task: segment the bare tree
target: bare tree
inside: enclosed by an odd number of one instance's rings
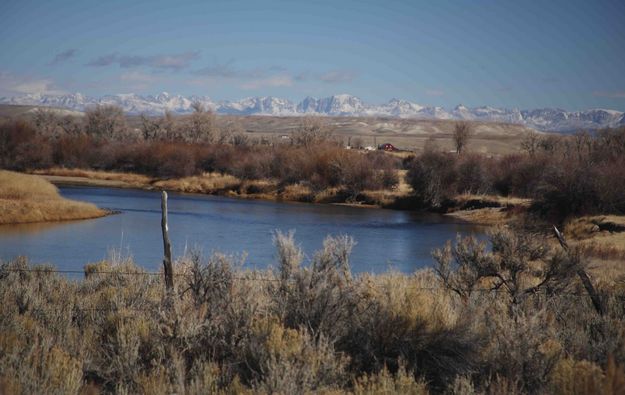
[[[331,130],[326,121],[320,117],[312,116],[306,116],[301,119],[297,130],[292,133],[292,141],[294,145],[303,146],[307,147],[320,142],[329,140],[332,134]]]
[[[82,120],[75,116],[71,115],[67,115],[60,120],[59,125],[65,134],[75,136],[81,134],[83,130]]]
[[[457,122],[454,127],[453,135],[453,139],[457,154],[459,155],[463,152],[467,145],[469,140],[473,134],[472,128],[469,123],[465,122]]]
[[[166,110],[160,122],[163,135],[160,137],[168,141],[173,141],[177,139],[181,138],[180,133],[180,126],[177,121],[176,118],[172,112],[168,110]]]
[[[562,140],[561,136],[552,135],[548,135],[542,137],[539,142],[539,146],[544,152],[552,154],[558,150],[562,144]]]
[[[157,140],[162,133],[161,128],[161,120],[151,118],[144,114],[140,115],[141,124],[141,128],[142,136],[144,140]]]
[[[441,151],[440,145],[434,137],[435,136],[431,136],[425,141],[424,145],[423,150],[424,153],[429,152],[437,152]]]
[[[55,138],[59,137],[63,133],[63,129],[61,127],[61,120],[55,111],[47,108],[37,108],[34,113],[34,122],[38,132],[42,135],[46,137]]]
[[[96,105],[96,106],[86,111],[86,124],[85,128],[87,133],[100,138],[109,139],[119,138],[123,137],[128,128],[126,122],[123,111],[120,107],[111,105]]]
[[[235,123],[228,133],[230,143],[236,146],[245,146],[252,145],[253,141],[248,133],[243,129],[239,123]]]
[[[351,139],[351,144],[350,142],[351,147],[356,148],[354,149],[359,149],[363,148],[364,144],[363,138],[359,136],[355,136],[355,137]]]
[[[575,133],[573,137],[576,151],[579,159],[580,160],[587,156],[591,153],[592,149],[592,137],[589,133],[585,131],[580,131],[582,132]]]
[[[530,131],[525,134],[521,143],[521,148],[525,151],[531,156],[534,156],[538,149],[540,145],[540,135],[534,131]]]
[[[187,137],[190,141],[197,142],[212,142],[214,139],[216,134],[215,119],[213,112],[209,109],[205,109],[203,105],[199,102],[194,102],[192,105],[193,113],[191,114],[189,124],[187,128]]]
[[[246,145],[249,143],[249,139],[245,132],[245,131],[239,120],[235,117],[231,117],[227,119],[225,124],[220,128],[219,133],[218,141],[220,144],[231,143],[234,145]]]

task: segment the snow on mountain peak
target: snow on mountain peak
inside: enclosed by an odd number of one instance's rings
[[[344,93],[323,98],[307,97],[295,104],[289,100],[271,96],[249,97],[236,101],[225,101],[213,102],[209,97],[173,95],[167,92],[162,92],[154,96],[144,96],[132,93],[110,95],[94,98],[78,93],[59,94],[33,93],[20,96],[0,99],[0,104],[44,106],[64,108],[81,111],[98,104],[118,105],[127,113],[136,114],[144,113],[158,115],[168,111],[176,113],[189,113],[193,111],[192,104],[197,102],[219,114],[293,116],[311,114],[335,116],[380,116],[404,118],[473,120],[514,123],[522,124],[535,129],[550,131],[569,131],[583,129],[595,129],[625,125],[625,114],[620,111],[605,109],[591,109],[583,111],[568,112],[561,109],[546,108],[529,110],[498,108],[490,106],[470,107],[460,104],[449,111],[437,106],[424,106],[394,97],[385,104],[375,105],[366,104],[360,98]]]

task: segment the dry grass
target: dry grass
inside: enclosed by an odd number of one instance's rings
[[[512,218],[509,213],[502,208],[481,208],[479,209],[454,211],[446,214],[448,216],[456,218],[466,222],[484,225],[493,225],[504,224],[510,221]]]
[[[586,255],[606,260],[615,259],[625,260],[625,216],[606,215],[608,216],[599,216],[583,217],[574,219],[565,225],[564,231],[569,240],[575,244],[580,246]]]
[[[455,207],[448,215],[465,221],[478,224],[491,225],[505,224],[517,218],[517,213],[527,208],[531,203],[531,199],[526,199],[514,197],[508,197],[492,195],[460,194],[453,199]]]
[[[100,180],[113,182],[110,186],[131,187],[141,188],[150,185],[153,179],[144,175],[133,173],[110,172],[90,170],[62,168],[56,167],[54,168],[34,171],[34,174],[59,177],[66,177],[66,181],[69,182],[73,181],[80,182],[80,179],[91,180]]]
[[[484,194],[462,194],[457,196],[453,199],[461,205],[466,204],[472,202],[476,202],[484,204],[493,205],[497,205],[501,207],[522,206],[526,207],[530,205],[532,201],[529,199],[507,196],[503,196]]]
[[[203,173],[202,175],[182,178],[178,179],[160,180],[153,183],[154,186],[160,189],[164,189],[188,193],[192,193],[215,194],[221,191],[237,189],[241,183],[239,179],[233,176],[219,173]]]
[[[275,180],[242,180],[232,175],[214,172],[204,173],[202,175],[170,179],[158,179],[132,173],[121,173],[76,169],[52,168],[45,170],[39,170],[34,173],[44,176],[51,182],[62,184],[75,184],[114,187],[125,187],[147,189],[163,189],[176,192],[220,195],[256,199],[324,203],[344,203],[345,198],[342,193],[341,188],[327,188],[314,192],[309,186],[302,184],[291,184],[279,189]],[[412,189],[405,181],[405,171],[400,169],[399,174],[400,183],[393,190],[363,191],[361,197],[365,200],[359,202],[358,206],[374,206],[383,207],[390,206],[398,198],[407,196]]]
[[[8,171],[0,170],[0,224],[5,224],[39,222],[84,219],[105,216],[107,212],[98,208],[93,204],[69,200],[61,197],[55,186],[38,176],[22,174]]]
[[[314,193],[310,187],[304,185],[297,183],[299,184],[291,184],[286,186],[279,194],[279,199],[283,200],[288,201],[309,202],[314,201]]]

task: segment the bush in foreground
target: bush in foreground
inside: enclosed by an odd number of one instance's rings
[[[459,266],[447,267],[444,276],[427,269],[408,275],[394,273],[352,276],[349,269],[349,253],[354,244],[350,237],[329,237],[308,265],[302,266],[303,255],[291,234],[275,234],[278,264],[275,271],[241,271],[239,260],[218,254],[206,259],[197,254],[180,259],[176,267],[177,290],[172,309],[160,276],[150,275],[130,262],[100,263],[85,268],[86,278],[78,283],[57,275],[46,266],[31,266],[22,258],[0,265],[0,392],[5,393],[235,393],[378,393],[386,391],[412,393],[568,393],[573,387],[580,393],[621,393],[625,388],[625,282],[602,285],[607,314],[598,315],[574,278],[561,277],[563,287],[551,287],[548,292],[529,293],[520,299],[516,293],[494,291],[485,268],[493,266],[496,279],[534,287],[541,282],[541,267],[555,257],[551,251],[531,253],[539,243],[530,236],[499,232],[493,233],[494,250],[479,249],[475,243],[461,239],[448,251]],[[466,270],[480,267],[480,285],[462,297],[448,287],[452,276],[457,286],[476,284]],[[515,257],[529,265],[516,271]],[[494,266],[474,265],[491,260]]]

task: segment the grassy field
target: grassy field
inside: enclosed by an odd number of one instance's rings
[[[41,177],[2,170],[0,170],[0,224],[71,220],[94,218],[104,216],[107,212],[98,208],[93,204],[69,200],[61,197],[56,187]]]
[[[452,134],[456,121],[440,120],[429,120],[365,117],[323,117],[324,121],[333,132],[333,136],[342,139],[346,144],[351,137],[353,143],[359,138],[365,146],[376,146],[383,143],[390,143],[399,148],[416,152],[421,152],[427,141],[432,138],[443,150],[453,150]],[[489,122],[480,122],[476,121],[470,123],[475,133],[469,144],[469,150],[482,153],[497,155],[519,152],[520,143],[523,138],[531,129],[521,125]],[[278,139],[284,135],[289,135],[299,127],[301,120],[297,117],[246,116],[237,118],[238,122],[250,135]],[[218,124],[227,122],[228,117],[217,117]]]

